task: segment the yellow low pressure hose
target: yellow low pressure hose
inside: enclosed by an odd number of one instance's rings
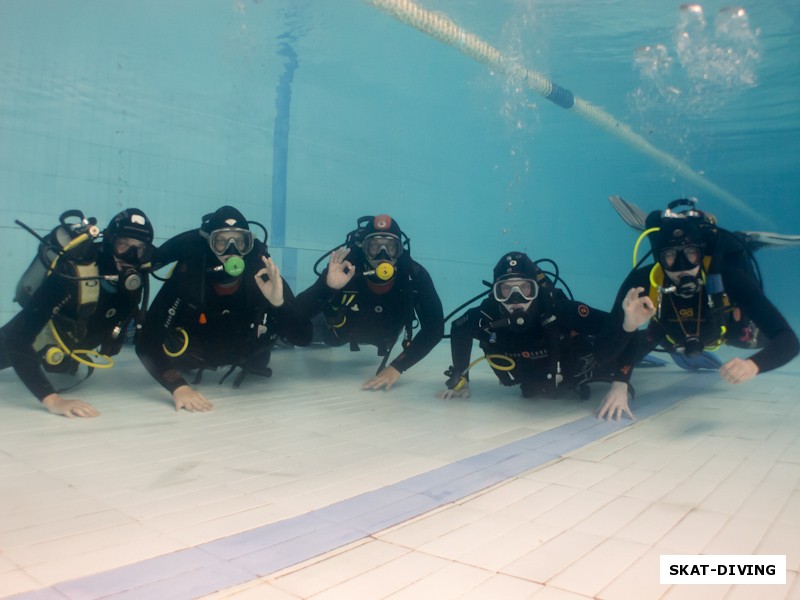
[[[462,372],[459,380],[453,390],[457,391],[464,387],[467,383],[466,375],[469,370],[482,360],[486,360],[492,368],[501,371],[510,371],[514,369],[516,365],[515,361],[510,357],[500,354],[489,354],[480,357],[471,362]],[[502,365],[494,361],[499,359],[508,362],[508,364]]]
[[[640,236],[639,236],[635,244],[633,252],[633,265],[634,269],[637,265],[638,255],[638,250],[641,243],[645,237],[649,234],[660,230],[659,226],[645,230]]]
[[[50,321],[49,326],[54,339],[61,350],[68,356],[79,363],[90,367],[104,369],[114,367],[114,361],[110,356],[104,355],[96,351],[80,349],[73,350],[69,349],[63,341],[52,321]],[[82,358],[82,356],[93,356],[102,359],[107,362],[101,363],[97,363]]]
[[[74,350],[69,349],[60,336],[52,320],[48,324],[54,339],[61,350],[68,356],[79,363],[94,368],[110,368],[114,366],[114,360],[109,356],[107,356],[93,350],[78,349]],[[91,233],[84,233],[77,236],[73,239],[63,248],[62,253],[66,252],[90,239],[94,239],[98,235],[91,235]],[[100,363],[96,363],[92,361],[81,358],[81,356],[92,356],[103,359],[106,362]],[[57,255],[51,263],[50,270],[54,270],[56,264],[62,255]]]

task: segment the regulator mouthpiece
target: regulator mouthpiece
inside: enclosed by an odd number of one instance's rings
[[[245,268],[245,263],[243,259],[239,256],[234,255],[228,258],[225,262],[223,267],[225,272],[229,275],[235,277],[240,275],[244,272]]]
[[[127,274],[123,279],[123,285],[127,291],[132,292],[138,290],[142,285],[143,281],[141,275],[134,271]]]
[[[49,346],[46,351],[44,356],[45,360],[48,365],[55,366],[59,365],[63,361],[65,356],[63,351],[59,348],[55,346]]]
[[[392,264],[387,262],[385,262],[378,265],[375,269],[366,271],[363,272],[363,275],[376,275],[379,279],[383,281],[387,281],[393,277],[395,270]]]

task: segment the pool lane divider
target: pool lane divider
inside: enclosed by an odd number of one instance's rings
[[[763,214],[733,194],[712,181],[680,159],[655,146],[629,126],[599,107],[576,95],[572,91],[557,84],[544,74],[520,64],[518,60],[510,58],[481,38],[459,26],[444,13],[427,10],[411,0],[363,0],[368,4],[390,15],[394,18],[439,41],[525,86],[561,108],[576,114],[669,169],[676,174],[723,201],[739,212],[760,223],[770,224]]]

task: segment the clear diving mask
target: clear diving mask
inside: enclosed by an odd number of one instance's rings
[[[395,262],[402,253],[403,249],[400,239],[394,235],[382,233],[377,233],[366,236],[362,244],[362,248],[367,259],[371,261],[383,259],[388,261]]]
[[[516,278],[500,279],[495,282],[492,288],[493,297],[499,302],[504,303],[524,304],[532,301],[537,298],[539,291],[539,287],[536,281],[530,279]]]
[[[201,231],[201,234],[208,239],[210,249],[218,256],[233,254],[246,255],[253,249],[254,243],[254,238],[252,232],[246,229],[238,228],[221,228],[208,233]]]

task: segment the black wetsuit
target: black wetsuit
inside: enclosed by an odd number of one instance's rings
[[[321,323],[323,331],[322,341],[330,345],[342,345],[349,342],[352,350],[357,350],[360,343],[377,346],[379,356],[387,356],[404,328],[407,333],[402,352],[389,364],[402,373],[424,358],[443,337],[444,329],[442,305],[429,273],[418,262],[408,259],[398,263],[396,274],[389,284],[376,285],[358,272],[342,290],[330,289],[326,283],[327,270],[323,272],[312,286],[297,296],[298,307],[302,314],[311,317],[317,316],[314,323]],[[416,318],[421,329],[411,339],[407,338]]]
[[[453,369],[452,374],[459,375],[469,366],[473,339],[478,340],[484,355],[501,355],[488,359],[502,385],[521,385],[522,396],[529,397],[571,388],[591,379],[596,366],[594,346],[607,334],[608,313],[594,309],[583,303],[567,299],[559,291],[542,293],[531,308],[528,325],[522,330],[511,327],[508,322],[509,312],[493,298],[486,298],[479,307],[470,309],[452,323],[450,332]],[[511,366],[511,362],[502,357],[507,357],[513,361],[513,369],[506,371],[501,368]],[[560,372],[562,379],[557,388],[555,383]]]
[[[713,310],[709,307],[706,286],[701,287],[699,293],[685,299],[674,294],[663,294],[661,304],[661,314],[654,317],[646,328],[623,336],[620,342],[625,348],[619,353],[613,376],[613,380],[628,382],[635,364],[659,345],[672,352],[682,352],[688,337],[697,337],[701,347],[714,346],[724,343],[740,347],[761,348],[749,358],[758,366],[760,374],[775,369],[787,363],[799,352],[798,338],[782,315],[763,293],[757,281],[738,265],[731,265],[721,271],[723,285],[731,304],[742,311],[737,322],[733,310]],[[620,289],[611,315],[612,323],[621,324],[624,317],[622,301],[630,288],[641,287],[654,298],[655,292],[651,294],[650,265],[631,272]]]
[[[212,268],[222,265],[210,252],[207,241],[195,230],[174,237],[159,248],[153,261],[157,267],[178,260],[171,274],[152,303],[137,341],[136,351],[147,370],[170,393],[186,383],[181,371],[211,369],[226,366],[243,368],[233,385],[238,385],[248,372],[268,376],[272,373],[268,366],[272,348],[279,336],[300,347],[309,344],[312,336],[312,324],[298,314],[293,293],[288,284],[283,282],[284,303],[279,307],[272,306],[264,297],[253,277],[264,266],[261,257],[266,252],[263,244],[257,242],[253,250],[245,256],[245,271],[235,280]],[[170,357],[166,351],[179,355]],[[234,284],[228,288],[219,284]]]
[[[79,364],[67,355],[59,365],[49,365],[43,359],[43,354],[36,340],[40,333],[47,332],[51,320],[67,348],[71,350],[98,350],[102,355],[111,356],[118,354],[124,342],[127,325],[137,312],[142,294],[141,289],[134,292],[119,290],[112,283],[94,281],[84,285],[99,285],[97,303],[79,303],[79,283],[54,273],[49,275],[20,312],[0,330],[0,369],[12,366],[26,387],[40,400],[56,391],[44,371],[75,374]],[[98,242],[97,247],[100,274],[117,274],[115,269],[103,268],[103,247]],[[65,272],[67,264],[65,260],[56,265],[56,271]],[[81,359],[91,361],[91,356],[81,355]]]

